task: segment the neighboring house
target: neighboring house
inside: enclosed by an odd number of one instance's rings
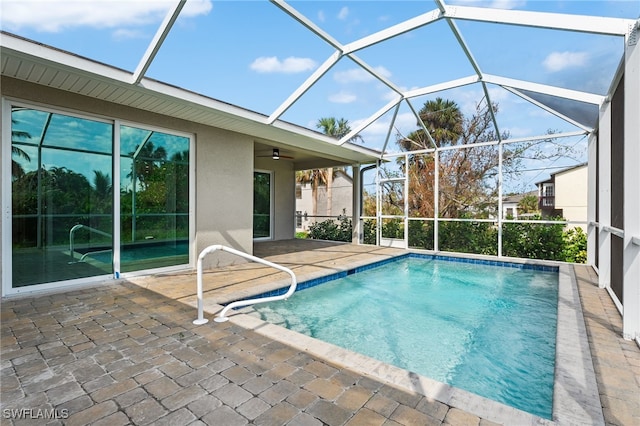
[[[573,222],[585,222],[579,226],[586,230],[587,212],[587,189],[588,183],[587,176],[587,162],[558,171],[552,174],[548,180],[537,182],[538,188],[539,208],[543,217],[562,217],[568,221]]]
[[[333,178],[331,196],[332,200],[331,205],[331,212],[329,210],[326,185],[320,185],[317,190],[317,213],[314,218],[313,207],[313,193],[311,183],[296,183],[296,231],[307,231],[312,224],[342,215],[351,216],[353,205],[353,182],[352,177],[342,170],[335,170]]]
[[[506,219],[523,219],[532,215],[531,213],[522,213],[519,208],[519,205],[522,199],[526,196],[532,195],[537,196],[537,191],[527,192],[529,193],[519,194],[515,194],[507,196],[503,198],[502,209],[503,214],[502,217]]]

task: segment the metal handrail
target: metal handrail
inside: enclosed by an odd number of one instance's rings
[[[288,268],[226,246],[218,245],[213,245],[207,247],[200,252],[197,263],[197,300],[198,318],[192,322],[197,325],[201,325],[207,323],[208,319],[204,319],[203,294],[202,261],[206,255],[215,251],[220,250],[231,253],[255,262],[263,264],[288,273],[291,277],[292,283],[287,292],[283,295],[241,300],[230,303],[222,310],[214,320],[217,322],[224,322],[228,320],[226,313],[231,309],[258,303],[262,303],[287,299],[295,292],[297,285],[297,280],[295,274]]]
[[[85,228],[90,231],[108,237],[112,237],[112,235],[100,230],[81,224],[76,224],[70,229],[69,234],[69,240],[70,242],[69,246],[70,254],[73,260],[75,260],[74,249],[74,236],[76,231],[80,229]]]

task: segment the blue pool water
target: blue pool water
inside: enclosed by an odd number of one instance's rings
[[[254,305],[254,309],[262,319],[457,387],[545,418],[551,418],[554,376],[558,273],[511,267],[455,262],[430,258],[405,257],[400,260],[360,272],[297,292],[286,301]]]

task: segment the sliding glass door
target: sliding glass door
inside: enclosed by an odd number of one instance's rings
[[[141,128],[121,126],[120,145],[120,272],[126,272],[188,263],[189,243],[189,138]]]
[[[190,167],[191,137],[139,127],[120,125],[112,120],[98,120],[23,106],[13,105],[11,109],[11,289],[82,279],[156,268],[188,264],[190,229]]]
[[[267,171],[254,171],[254,194],[253,217],[253,239],[272,239],[272,220],[273,216],[272,209],[272,196],[273,192],[272,177],[272,173]]]
[[[83,256],[90,251],[111,250],[113,220],[112,167],[113,125],[110,123],[14,106],[11,111],[11,158],[12,226],[12,286],[17,287],[82,278],[112,273],[112,262],[90,262]]]

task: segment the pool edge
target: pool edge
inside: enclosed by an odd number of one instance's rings
[[[591,354],[574,268],[569,264],[560,266],[559,276],[557,334],[556,341],[556,358],[554,380],[553,409],[553,420],[559,424],[579,424],[604,425],[605,421],[597,385],[596,375]],[[577,387],[581,392],[575,392]]]
[[[261,320],[253,316],[237,312],[230,316],[231,321],[235,324],[323,359],[332,364],[350,369],[357,373],[377,379],[394,386],[416,393],[497,423],[508,424],[586,424],[601,425],[605,424],[595,376],[574,269],[572,265],[549,261],[539,261],[531,265],[555,268],[559,274],[557,331],[552,420],[540,417],[507,405],[388,364]],[[327,276],[315,278],[323,282],[335,279],[334,275],[347,274],[351,271],[366,270],[413,254],[442,257],[454,257],[460,262],[463,256],[455,256],[412,251],[384,260],[361,264]],[[486,263],[496,262],[496,258],[488,259],[483,256],[472,256],[471,259]],[[532,264],[528,262],[512,262],[506,259],[497,262],[504,263],[515,263],[514,268]]]

